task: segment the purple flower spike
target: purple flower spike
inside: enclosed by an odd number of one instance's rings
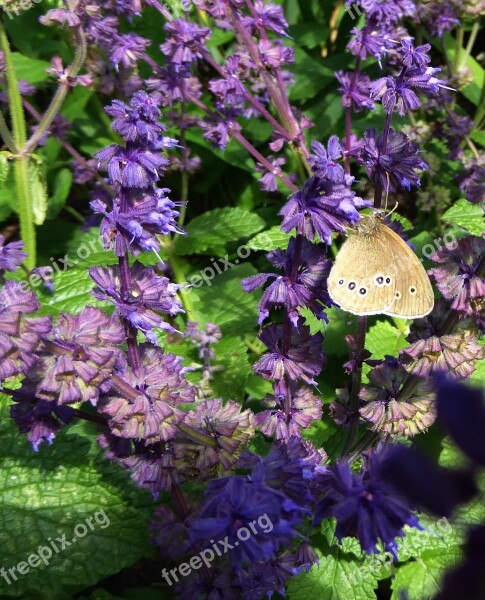
[[[370,96],[370,90],[371,82],[369,76],[361,72],[356,73],[339,71],[334,75],[341,84],[339,90],[343,95],[342,102],[344,107],[348,108],[352,107],[357,113],[366,108],[374,110],[375,106],[374,102]]]
[[[164,28],[167,33],[167,40],[160,47],[161,50],[176,68],[187,66],[203,57],[200,49],[205,48],[205,45],[210,38],[211,32],[209,28],[205,27],[200,27],[196,24],[179,18],[167,23]]]
[[[175,298],[180,287],[171,283],[167,278],[156,275],[151,267],[145,267],[140,263],[136,262],[131,268],[132,283],[130,292],[125,296],[121,291],[120,270],[118,266],[92,268],[89,272],[91,277],[98,286],[92,292],[97,299],[113,302],[120,316],[128,321],[136,328],[143,332],[149,341],[158,345],[158,341],[154,329],[158,328],[167,331],[176,331],[171,325],[164,320],[160,313],[164,313],[173,316],[183,311],[181,303]]]
[[[346,227],[355,223],[361,218],[357,209],[369,206],[369,202],[363,200],[355,195],[350,188],[346,181],[337,183],[314,176],[307,180],[302,189],[291,196],[289,201],[282,209],[279,214],[283,216],[282,230],[288,234],[294,228],[297,233],[306,237],[312,241],[318,233],[324,243],[331,245],[331,234],[335,232],[346,233]]]
[[[180,404],[193,402],[195,393],[193,388],[188,384],[185,378],[186,369],[181,365],[183,359],[148,345],[143,345],[140,352],[141,366],[137,374],[127,367],[113,382],[113,388],[99,401],[99,410],[109,417],[109,425],[113,434],[120,437],[141,440],[149,444],[168,441],[174,437],[178,431],[177,426],[184,418],[184,413],[175,407]]]
[[[22,241],[16,241],[5,244],[5,237],[0,234],[0,271],[5,270],[15,272],[22,263],[23,263],[27,256],[27,254],[23,251],[24,245]]]
[[[103,391],[120,357],[120,345],[125,339],[125,334],[118,320],[110,317],[97,308],[87,307],[79,315],[61,314],[52,332],[43,339],[43,352],[40,360],[30,372],[24,384],[36,384],[36,397],[50,401],[55,401],[60,405],[86,401],[96,404],[99,395]]]
[[[321,371],[326,360],[322,347],[323,343],[323,336],[319,333],[312,336],[308,327],[299,323],[297,328],[292,329],[290,345],[289,349],[284,349],[282,340],[283,326],[272,324],[265,328],[259,338],[268,348],[270,352],[264,355],[253,367],[256,373],[260,375],[265,379],[275,381],[275,394],[279,397],[284,397],[286,392],[286,385],[285,378],[293,382],[301,380],[310,385],[316,385],[315,378]]]
[[[345,180],[345,173],[343,167],[337,162],[342,156],[341,146],[338,137],[334,135],[329,138],[327,148],[317,141],[312,141],[312,147],[314,154],[309,156],[308,161],[315,176],[321,179],[327,179],[338,184]]]
[[[385,548],[397,556],[395,538],[405,536],[402,530],[405,525],[421,528],[409,505],[381,479],[380,468],[381,456],[373,454],[368,461],[365,470],[360,474],[352,473],[349,464],[336,464],[328,475],[323,476],[326,495],[317,508],[315,523],[320,523],[324,518],[333,517],[337,519],[336,535],[340,542],[346,536],[357,537],[363,550],[368,553],[378,553],[377,544],[381,540]]]
[[[326,282],[331,266],[331,261],[325,258],[323,252],[315,245],[310,243],[304,237],[300,239],[301,247],[300,262],[295,273],[293,267],[296,242],[295,238],[291,238],[286,252],[278,249],[267,255],[268,260],[278,267],[284,269],[284,275],[280,276],[273,273],[256,275],[242,280],[243,289],[248,292],[252,291],[263,285],[269,278],[275,278],[274,282],[266,289],[259,305],[260,316],[259,325],[268,317],[271,308],[284,306],[292,323],[296,327],[300,314],[299,310],[304,307],[309,307],[318,318],[325,319],[323,305],[329,306],[331,302],[326,287]]]

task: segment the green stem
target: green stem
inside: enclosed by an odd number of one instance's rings
[[[178,258],[171,253],[169,259],[169,263],[172,269],[175,281],[176,284],[184,286],[188,285],[182,266]],[[190,289],[183,288],[178,291],[188,320],[194,320],[194,310],[190,295]]]
[[[13,137],[4,118],[2,113],[0,111],[0,135],[10,151],[14,154],[16,151],[16,145]]]
[[[464,55],[460,62],[459,68],[463,67],[466,63],[471,53],[477,37],[478,33],[480,29],[480,20],[477,20],[473,25]]]
[[[27,137],[27,130],[21,96],[19,92],[17,79],[11,56],[10,45],[2,22],[0,19],[0,48],[4,54],[4,58],[7,81],[7,88],[12,127],[12,135],[9,140],[14,144],[17,155],[14,166],[14,173],[20,225],[21,238],[24,244],[24,248],[28,256],[25,262],[26,267],[30,270],[34,268],[36,263],[36,238],[34,221],[32,192],[30,186],[28,158],[23,152]],[[9,137],[4,139],[8,143]]]

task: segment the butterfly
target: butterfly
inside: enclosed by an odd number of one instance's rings
[[[433,290],[428,276],[419,259],[401,237],[386,225],[380,212],[373,215],[364,216],[350,233],[339,252],[328,277],[328,291],[332,300],[346,311],[358,315],[368,315],[381,314],[409,319],[424,317],[432,311],[434,304]]]

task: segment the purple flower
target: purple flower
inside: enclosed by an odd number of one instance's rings
[[[233,565],[239,566],[243,563],[255,563],[272,558],[281,544],[288,544],[296,534],[294,526],[300,523],[304,512],[298,505],[288,498],[284,494],[259,483],[254,483],[241,476],[236,475],[213,481],[209,484],[206,495],[206,500],[198,515],[190,524],[189,536],[192,541],[213,539],[228,541],[232,546],[227,553],[230,561]],[[255,521],[260,524],[262,535],[250,535],[246,541],[237,544],[242,527],[250,531],[248,525]]]
[[[16,241],[5,244],[5,237],[0,234],[0,271],[7,270],[13,272],[15,272],[24,261],[28,255],[23,250],[24,246],[23,241]]]
[[[477,237],[467,237],[458,241],[451,247],[440,250],[433,255],[432,260],[440,266],[429,271],[442,295],[448,300],[452,300],[451,308],[470,315],[478,315],[485,309],[485,281],[480,271],[485,253],[485,239]]]
[[[281,168],[286,162],[285,158],[281,157],[275,158],[272,156],[268,156],[267,159],[273,166],[273,171],[268,171],[266,166],[259,164],[255,167],[259,171],[264,173],[260,180],[260,185],[262,190],[268,192],[273,192],[277,191],[277,182],[278,176],[281,176],[283,174]]]
[[[240,132],[241,127],[237,121],[237,117],[239,116],[239,112],[232,107],[230,108],[225,108],[220,110],[221,115],[210,115],[200,122],[200,125],[203,130],[203,136],[216,146],[221,150],[224,150],[230,138],[230,131]]]
[[[292,436],[301,437],[301,429],[307,429],[311,425],[313,421],[320,420],[322,416],[322,403],[321,399],[314,395],[310,388],[304,386],[297,390],[291,389],[290,413],[287,415],[280,405],[280,400],[273,398],[269,398],[262,403],[271,408],[255,415],[255,424],[260,427],[261,432],[268,436],[275,436],[276,440],[287,440]]]
[[[327,179],[338,184],[345,180],[345,173],[343,168],[337,161],[342,158],[341,146],[338,137],[334,135],[329,138],[327,148],[317,141],[312,141],[312,149],[314,153],[308,157],[308,162],[315,176],[321,179]]]
[[[255,0],[254,5],[254,25],[262,30],[273,31],[279,35],[283,36],[287,35],[286,31],[288,27],[283,11],[283,7],[277,5],[271,2],[266,2],[263,0]]]
[[[427,44],[414,47],[412,43],[408,40],[401,40],[401,47],[396,50],[402,64],[407,67],[425,67],[431,60],[428,55],[428,54],[431,49],[431,45]]]
[[[234,581],[233,573],[224,565],[220,567],[216,565],[212,565],[207,574],[193,573],[188,577],[176,584],[175,588],[177,595],[177,600],[200,600],[201,598],[219,600],[241,600],[241,589],[238,584],[238,581]]]
[[[125,339],[124,331],[116,318],[112,318],[95,307],[87,307],[76,316],[61,313],[51,333],[43,339],[43,351],[40,359],[28,374],[28,379],[24,380],[24,385],[35,385],[37,398],[56,402],[60,405],[86,401],[96,404],[99,394],[104,390],[120,356],[120,345]]]
[[[274,69],[278,69],[282,67],[294,63],[294,49],[284,45],[283,40],[262,38],[264,39],[259,40],[258,47],[260,57],[262,63]]]
[[[34,452],[37,452],[40,444],[46,442],[50,445],[53,441],[61,427],[62,423],[67,424],[74,418],[75,414],[74,410],[69,407],[63,406],[57,406],[56,403],[43,400],[35,399],[33,394],[31,401],[14,394],[13,399],[15,403],[11,407],[10,412],[11,416],[18,426],[19,432],[23,434],[27,433],[27,438],[32,444]]]
[[[157,73],[157,77],[145,80],[146,87],[154,93],[162,106],[172,106],[179,102],[184,100],[187,94],[196,99],[200,98],[202,91],[202,85],[197,77],[191,76],[189,69],[183,66],[179,67],[169,64],[166,68],[162,68]]]
[[[185,376],[186,370],[181,364],[183,359],[148,345],[141,345],[140,350],[140,359],[141,365],[137,373],[127,367],[113,380],[111,390],[99,400],[99,411],[109,417],[109,425],[112,433],[116,436],[144,441],[148,444],[167,441],[174,438],[178,430],[177,426],[184,418],[184,413],[175,407],[180,404],[194,401],[194,389],[187,382]]]
[[[410,372],[421,377],[428,377],[433,373],[443,371],[458,379],[467,379],[475,370],[475,361],[485,358],[485,347],[477,342],[475,333],[468,329],[460,328],[453,333],[447,333],[445,326],[449,313],[449,307],[442,299],[435,303],[434,311],[425,318],[416,320],[413,324],[409,340],[412,345],[400,351],[401,359],[406,369]]]
[[[89,270],[91,277],[98,286],[92,292],[97,299],[109,301],[114,304],[120,316],[131,323],[135,328],[140,330],[151,343],[158,345],[158,341],[154,329],[161,329],[167,331],[176,331],[173,327],[163,319],[160,313],[164,313],[173,316],[183,311],[182,307],[176,296],[180,286],[171,283],[167,278],[156,275],[151,267],[145,267],[136,261],[130,269],[131,275],[131,290],[124,295],[121,289],[120,270],[118,266],[104,267],[96,267]]]
[[[339,541],[348,536],[357,538],[366,553],[378,553],[377,544],[380,540],[385,548],[397,556],[395,537],[405,537],[402,530],[405,525],[421,528],[417,519],[413,514],[408,504],[382,480],[380,472],[381,455],[372,454],[368,460],[364,470],[359,474],[353,473],[348,463],[337,464],[332,467],[330,474],[322,476],[326,493],[324,498],[319,504],[316,511],[315,524],[320,523],[325,518],[333,517],[337,519],[337,526],[335,534]]]
[[[387,48],[386,38],[383,32],[372,28],[367,25],[360,29],[354,28],[351,31],[354,37],[348,44],[347,47],[351,53],[363,60],[370,56],[380,60],[383,54],[386,52]]]
[[[359,396],[365,403],[359,410],[360,414],[364,420],[369,422],[372,430],[397,437],[411,437],[428,429],[436,419],[436,410],[434,400],[434,390],[431,382],[424,379],[419,379],[411,395],[401,399],[400,395],[408,375],[405,369],[395,358],[386,356],[386,360],[370,371],[368,375],[369,384],[362,387]]]
[[[127,188],[148,188],[157,182],[169,163],[168,159],[161,155],[153,149],[135,146],[129,142],[125,148],[117,145],[112,145],[100,151],[95,155],[98,160],[98,167],[106,165],[111,182]],[[169,148],[174,144],[169,144]]]
[[[146,48],[150,45],[150,41],[132,33],[126,34],[117,34],[109,41],[111,42],[109,47],[110,59],[117,70],[120,64],[125,68],[128,69],[135,67],[138,61],[145,56]]]
[[[238,402],[229,401],[224,404],[221,399],[217,398],[200,402],[195,409],[187,413],[184,423],[216,441],[217,445],[213,447],[199,444],[191,444],[186,442],[175,446],[175,455],[178,460],[177,466],[183,470],[186,468],[191,479],[196,475],[205,479],[220,476],[232,467],[238,461],[240,449],[245,447],[254,433],[254,416],[251,410],[241,411],[241,406]]]
[[[286,381],[297,382],[301,380],[310,385],[316,385],[315,378],[321,371],[326,359],[322,349],[323,341],[323,336],[319,333],[312,336],[308,327],[299,323],[297,328],[292,328],[288,348],[284,348],[283,333],[283,326],[272,324],[264,329],[259,338],[268,348],[270,352],[264,355],[253,367],[254,371],[265,379],[275,381],[275,394],[279,397],[284,397],[286,390]]]
[[[170,62],[171,61],[176,68],[189,65],[203,57],[202,52],[211,34],[211,30],[206,27],[201,27],[194,23],[179,18],[167,23],[164,27],[167,34],[167,40],[159,47]]]
[[[354,111],[359,112],[365,108],[375,109],[374,101],[370,98],[370,90],[371,82],[368,74],[357,72],[348,72],[338,71],[335,75],[337,79],[341,84],[339,90],[343,95],[342,102],[344,107],[348,108],[352,107]]]
[[[420,157],[418,145],[413,142],[402,132],[397,132],[391,129],[388,136],[387,149],[383,150],[383,138],[381,134],[376,140],[376,129],[368,129],[365,134],[365,141],[359,157],[365,165],[367,173],[375,184],[379,181],[383,189],[394,193],[400,187],[409,190],[411,186],[420,186],[420,179],[415,171],[429,168]]]
[[[485,204],[485,168],[479,166],[472,174],[469,178],[467,182],[466,189],[466,197],[470,202],[475,203],[480,203]]]
[[[396,107],[398,113],[402,116],[409,112],[411,112],[422,106],[417,93],[421,93],[429,97],[435,95],[439,92],[440,87],[445,87],[445,82],[434,76],[442,69],[427,67],[413,67],[411,68],[406,68],[400,76],[396,79],[389,76],[379,79],[372,84],[370,90],[370,94],[371,98],[382,99],[383,106],[386,113],[392,113]]]
[[[322,304],[327,306],[331,304],[326,287],[326,282],[331,266],[331,261],[325,258],[322,250],[304,238],[297,240],[291,237],[287,250],[277,250],[270,252],[267,256],[268,260],[278,267],[284,270],[284,276],[271,273],[256,275],[242,280],[242,286],[246,292],[250,292],[262,286],[271,278],[275,278],[274,282],[269,285],[265,291],[259,305],[259,325],[267,318],[272,308],[284,306],[292,323],[296,327],[300,314],[300,308],[309,307],[315,315],[321,319],[325,318]],[[298,253],[299,265],[294,265],[296,244],[300,244]]]
[[[298,234],[306,237],[312,241],[317,233],[325,244],[331,245],[331,236],[333,232],[346,233],[346,226],[356,223],[360,218],[357,208],[367,207],[369,203],[356,196],[346,181],[353,181],[350,179],[337,183],[314,176],[307,180],[302,189],[292,195],[287,203],[278,214],[283,215],[282,230],[288,234],[294,228]]]
[[[136,195],[132,203],[125,212],[120,211],[120,207],[117,203],[112,211],[108,212],[106,205],[98,199],[89,204],[95,213],[105,215],[101,225],[100,233],[106,248],[112,248],[113,240],[115,245],[115,252],[117,256],[123,256],[129,249],[132,254],[137,255],[144,251],[149,252],[153,250],[158,251],[161,245],[156,235],[168,235],[173,232],[181,233],[177,225],[176,219],[180,213],[175,208],[180,205],[173,202],[164,194],[171,190],[160,188]]]
[[[36,297],[32,291],[25,291],[18,282],[8,281],[0,289],[0,382],[9,377],[21,374],[26,374],[33,366],[37,360],[42,336],[48,334],[52,326],[50,317],[24,317],[38,310],[40,306]]]
[[[74,28],[80,25],[80,18],[74,13],[69,10],[60,8],[58,9],[53,9],[49,10],[46,14],[41,16],[38,20],[44,25],[49,26],[55,24],[62,26]]]
[[[155,143],[159,140],[161,133],[166,129],[163,125],[157,122],[161,115],[161,113],[156,102],[145,91],[141,91],[134,94],[130,102],[129,106],[122,102],[117,100],[112,101],[111,105],[105,108],[106,113],[114,118],[112,126],[113,130],[120,134],[127,141],[135,141]]]

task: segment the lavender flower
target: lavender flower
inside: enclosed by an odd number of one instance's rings
[[[27,254],[23,251],[24,245],[22,241],[16,241],[5,244],[5,237],[0,234],[0,272],[4,270],[15,272],[22,263],[23,263],[27,256]]]
[[[42,336],[48,334],[52,326],[50,317],[24,317],[35,312],[41,307],[33,291],[24,291],[17,282],[7,281],[0,289],[0,382],[9,377],[21,374],[26,374],[33,366],[37,360]]]
[[[201,51],[209,39],[211,32],[209,28],[205,27],[201,27],[196,24],[179,18],[167,23],[164,27],[167,34],[167,40],[159,47],[167,58],[168,58],[175,68],[185,67],[197,61],[203,56]]]
[[[261,432],[268,436],[275,436],[276,440],[287,440],[292,436],[301,437],[301,430],[309,427],[313,421],[320,420],[322,416],[322,403],[321,399],[314,395],[310,388],[304,386],[297,390],[293,388],[290,392],[291,396],[290,411],[288,416],[280,405],[280,400],[275,398],[268,398],[262,402],[268,409],[254,416],[256,425],[260,427]]]
[[[151,343],[158,345],[158,341],[154,329],[158,328],[167,331],[176,331],[173,327],[163,319],[160,313],[164,313],[173,316],[183,311],[181,304],[176,298],[180,286],[170,283],[167,278],[157,276],[151,267],[144,267],[141,263],[135,262],[131,269],[131,289],[126,295],[121,292],[120,268],[116,266],[106,267],[97,267],[90,269],[90,276],[98,286],[92,292],[97,299],[111,301],[116,307],[118,314],[142,332]]]
[[[319,332],[312,336],[308,327],[298,322],[298,327],[291,330],[291,339],[288,348],[284,348],[282,339],[283,331],[283,326],[274,324],[267,326],[258,338],[269,348],[270,352],[264,355],[253,367],[254,371],[265,379],[275,381],[275,394],[279,397],[284,397],[286,390],[286,384],[285,379],[294,382],[301,380],[310,385],[316,385],[314,378],[319,374],[325,362],[325,356],[322,349],[323,338]]]
[[[479,167],[474,171],[470,177],[467,182],[466,189],[466,197],[470,202],[475,203],[480,203],[485,204],[485,168]]]
[[[86,401],[96,404],[100,393],[104,390],[120,357],[120,344],[125,340],[125,334],[117,319],[110,317],[97,308],[87,307],[77,315],[61,314],[51,333],[44,337],[41,358],[29,372],[24,385],[36,384],[36,397],[56,402],[60,405]]]
[[[150,45],[150,41],[132,33],[126,34],[115,34],[111,41],[109,49],[111,61],[117,70],[120,64],[127,70],[136,66],[139,60],[145,56],[146,48]]]
[[[378,553],[377,544],[380,540],[385,548],[397,556],[395,537],[405,537],[402,530],[405,525],[421,528],[409,505],[383,482],[380,472],[381,456],[374,454],[369,459],[362,474],[352,473],[348,463],[336,464],[328,475],[324,475],[326,495],[317,508],[315,523],[320,523],[323,518],[333,517],[337,519],[336,535],[340,542],[346,536],[357,537],[365,553]]]
[[[331,245],[331,233],[336,232],[346,233],[346,226],[356,223],[360,217],[357,209],[370,205],[369,203],[356,196],[350,189],[350,183],[353,179],[348,177],[342,182],[336,183],[313,176],[306,182],[301,190],[293,194],[290,199],[281,210],[279,214],[283,216],[282,230],[288,234],[294,228],[298,234],[313,240],[317,234],[327,245]]]
[[[337,162],[342,156],[340,143],[338,137],[334,135],[329,138],[327,148],[317,141],[312,141],[312,148],[314,153],[308,157],[308,162],[315,176],[321,179],[328,179],[333,182],[340,183],[345,180],[345,173],[343,167]]]
[[[339,71],[334,74],[341,85],[339,90],[342,94],[342,103],[344,107],[348,108],[352,107],[355,112],[359,112],[366,108],[373,110],[375,107],[374,102],[370,96],[370,90],[371,82],[369,76],[363,73],[357,72],[356,73]]]
[[[453,248],[444,248],[433,255],[432,260],[440,266],[429,271],[442,295],[449,300],[452,300],[451,308],[469,315],[479,315],[485,308],[485,286],[483,260],[485,252],[485,239],[476,237],[467,237],[458,241]]]
[[[269,253],[267,257],[270,262],[284,270],[284,276],[271,273],[256,275],[242,280],[242,285],[245,291],[250,292],[260,287],[270,278],[276,278],[265,291],[259,305],[260,316],[259,325],[268,317],[271,309],[275,307],[284,306],[291,321],[295,327],[300,317],[300,309],[305,307],[310,308],[315,315],[321,319],[325,318],[322,304],[327,306],[331,304],[326,287],[326,282],[331,266],[330,260],[325,259],[320,249],[303,238],[298,241],[291,237],[286,253],[279,249]],[[300,244],[298,265],[295,265],[295,249],[298,242]]]
[[[177,405],[194,401],[194,389],[190,387],[185,378],[186,369],[181,366],[182,358],[162,351],[149,345],[143,345],[140,349],[140,369],[136,372],[127,367],[115,378],[111,391],[100,399],[98,410],[109,417],[109,425],[112,433],[120,437],[143,440],[148,444],[168,441],[176,435],[178,423],[184,420],[184,414],[177,407]]]
[[[348,50],[353,54],[363,60],[370,56],[380,60],[382,56],[387,50],[387,44],[384,32],[367,26],[367,25],[360,29],[354,28],[350,31],[353,37],[347,46]]]
[[[366,403],[358,410],[363,419],[370,422],[372,430],[397,437],[405,436],[410,437],[427,430],[436,419],[436,410],[434,402],[434,390],[431,382],[423,379],[419,380],[412,394],[404,400],[400,400],[400,392],[408,374],[402,365],[396,359],[386,356],[386,360],[370,371],[368,375],[370,385],[364,385],[358,396]]]
[[[400,187],[408,190],[413,186],[420,186],[420,179],[415,171],[429,168],[420,157],[418,145],[412,142],[405,134],[390,129],[386,149],[383,148],[383,136],[376,137],[376,129],[370,129],[366,131],[364,144],[359,156],[366,168],[367,173],[374,183],[380,182],[382,189],[394,192]]]

